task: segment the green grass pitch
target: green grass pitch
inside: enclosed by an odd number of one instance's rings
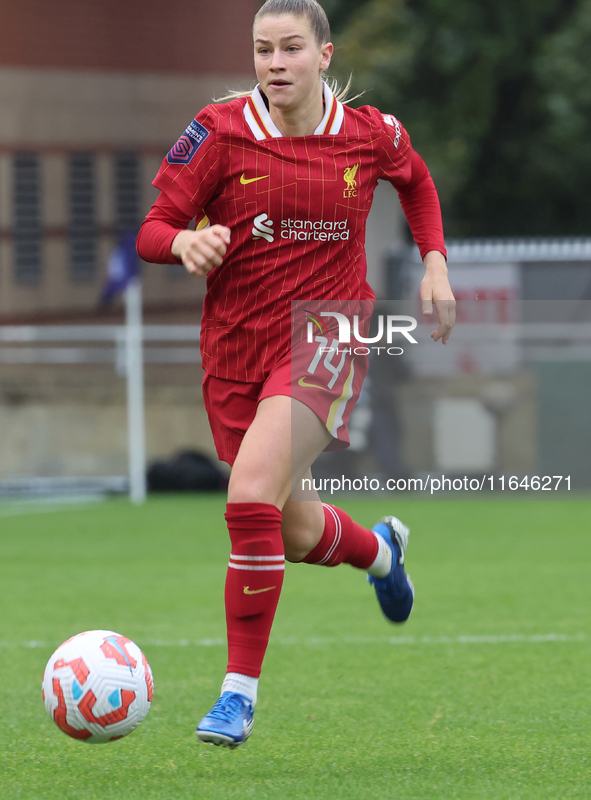
[[[369,527],[384,513],[398,513],[412,528],[407,564],[417,590],[415,609],[407,624],[395,627],[384,620],[364,575],[345,565],[335,569],[290,564],[262,677],[253,737],[235,752],[197,744],[193,728],[217,697],[225,666],[223,584],[229,548],[223,517],[223,496],[154,498],[138,509],[119,499],[85,508],[61,508],[41,513],[11,514],[0,508],[0,798],[40,800],[47,798],[150,798],[178,800],[198,798],[352,798],[545,800],[591,797],[591,513],[589,501],[538,501],[346,502],[342,506]],[[150,713],[138,730],[122,741],[94,746],[69,739],[48,719],[39,687],[45,662],[58,644],[74,633],[93,628],[110,628],[129,636],[143,648],[155,675],[155,698]]]

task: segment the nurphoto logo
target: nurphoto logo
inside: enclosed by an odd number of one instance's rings
[[[303,313],[307,320],[307,343],[318,342],[324,352],[347,352],[358,355],[368,355],[373,350],[379,353],[384,350],[391,355],[400,355],[404,352],[402,346],[391,347],[395,334],[399,334],[412,344],[418,343],[411,333],[417,326],[417,321],[414,317],[405,315],[377,315],[378,329],[376,335],[366,337],[361,334],[360,330],[359,315],[353,315],[353,322],[344,314],[340,312],[320,312],[318,315],[306,310]],[[324,318],[331,318],[338,322],[338,337],[331,334]],[[338,346],[344,344],[351,344],[352,338],[356,344],[364,346],[340,350]],[[382,342],[382,346],[367,348],[368,344],[375,345]]]

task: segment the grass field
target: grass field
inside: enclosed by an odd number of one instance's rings
[[[406,563],[417,589],[417,601],[409,623],[398,628],[384,621],[364,575],[345,565],[333,570],[290,564],[261,682],[254,734],[245,746],[234,752],[199,745],[192,731],[216,698],[225,666],[223,586],[228,551],[221,496],[155,498],[139,509],[119,499],[92,506],[13,514],[0,507],[0,798],[50,798],[282,798],[398,798],[402,800],[591,798],[591,505],[588,501],[520,502],[398,502],[395,510],[413,529]],[[40,682],[45,663],[57,645],[72,634],[91,628],[113,628],[138,642],[155,672],[155,699],[147,719],[131,737],[96,747],[68,739],[48,718],[41,699]],[[379,502],[351,502],[342,504],[368,527],[393,507]]]

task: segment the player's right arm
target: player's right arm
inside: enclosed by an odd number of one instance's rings
[[[218,151],[216,129],[216,110],[209,105],[193,120],[165,158],[153,183],[162,192],[141,227],[137,241],[138,252],[144,260],[154,263],[168,263],[181,262],[191,274],[204,275],[221,264],[230,242],[230,229],[220,224],[192,230],[186,229],[192,218],[203,218],[203,209],[216,191],[220,177],[220,160]]]
[[[191,218],[184,213],[162,192],[141,226],[137,241],[137,249],[141,258],[151,263],[183,263],[189,273],[201,276],[207,274],[213,267],[221,264],[230,240],[230,229],[221,225],[215,225],[197,230],[187,230]]]
[[[183,263],[189,273],[199,276],[203,276],[216,266],[221,265],[230,241],[230,229],[220,225],[215,225],[198,231],[184,230],[178,233],[173,240],[171,247],[171,252],[173,256]]]

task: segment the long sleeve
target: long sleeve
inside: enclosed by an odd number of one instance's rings
[[[367,107],[359,110],[371,117],[380,134],[381,154],[381,178],[389,181],[398,192],[402,208],[422,257],[431,250],[438,250],[446,257],[441,211],[437,192],[427,166],[419,154],[413,149],[409,134],[397,118],[389,114],[383,114],[373,107]]]
[[[441,211],[438,194],[431,176],[423,160],[416,152],[412,151],[411,155],[412,177],[406,186],[398,188],[398,192],[402,208],[422,258],[431,250],[438,250],[447,258],[447,252],[445,247]]]
[[[137,250],[140,257],[144,260],[151,263],[172,264],[180,262],[172,255],[171,250],[172,241],[180,231],[187,229],[191,219],[170,200],[162,191],[141,226],[137,239]]]

